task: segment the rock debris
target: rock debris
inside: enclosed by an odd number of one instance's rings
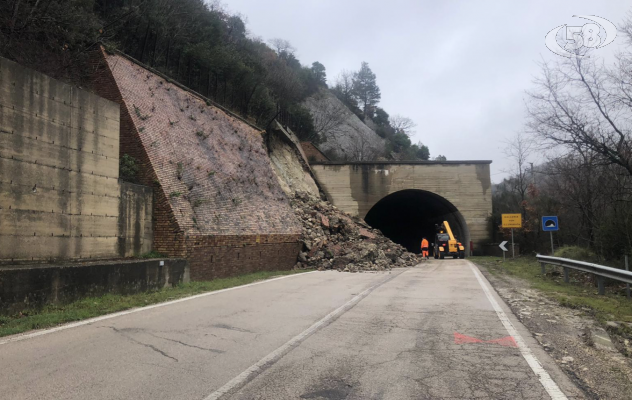
[[[296,192],[291,200],[291,204],[302,225],[302,234],[301,239],[303,246],[296,269],[314,268],[320,270],[333,269],[346,272],[375,271],[382,271],[397,267],[411,267],[419,264],[422,260],[421,256],[409,252],[402,246],[393,242],[382,234],[379,230],[372,228],[364,222],[341,211],[331,204],[305,192]]]

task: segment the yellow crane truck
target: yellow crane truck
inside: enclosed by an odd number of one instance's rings
[[[441,225],[436,225],[436,232],[434,244],[434,258],[443,259],[447,256],[453,256],[455,258],[465,259],[465,247],[455,238],[448,222],[444,220]]]

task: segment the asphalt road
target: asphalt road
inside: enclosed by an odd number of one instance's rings
[[[318,272],[296,275],[100,320],[60,330],[41,331],[34,335],[0,339],[0,399],[329,399],[580,399],[582,395],[512,314],[474,266],[468,260],[435,260],[414,268],[383,273],[360,273]]]

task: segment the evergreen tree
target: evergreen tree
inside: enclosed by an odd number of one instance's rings
[[[425,145],[420,142],[416,145],[418,149],[416,153],[416,157],[421,160],[429,160],[430,156],[429,148]]]
[[[376,76],[370,68],[367,62],[362,62],[361,69],[353,75],[353,94],[358,100],[363,109],[364,117],[372,118],[375,111],[375,107],[381,98],[380,90],[376,82]]]
[[[326,69],[324,65],[317,61],[313,63],[312,64],[311,70],[313,79],[315,80],[317,84],[324,86],[326,85],[327,78],[326,77]]]

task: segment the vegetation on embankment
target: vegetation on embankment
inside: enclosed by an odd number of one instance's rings
[[[550,254],[552,240],[556,247],[571,245],[588,248],[602,260],[617,261],[632,253],[632,111],[627,84],[632,77],[632,13],[618,20],[621,44],[616,59],[610,60],[602,54],[589,52],[591,57],[572,57],[539,63],[540,71],[525,95],[526,119],[524,129],[505,142],[504,154],[509,162],[505,170],[510,175],[493,187],[493,208],[490,223],[493,242],[498,243],[512,237],[512,229],[502,227],[502,213],[522,213],[522,228],[513,232],[523,254],[534,253]],[[551,236],[542,230],[542,216],[559,216],[558,230]]]
[[[607,321],[617,321],[632,322],[632,300],[626,298],[624,286],[617,283],[606,287],[606,295],[598,295],[596,286],[585,273],[570,271],[570,283],[564,282],[560,267],[547,266],[547,275],[541,275],[541,268],[535,257],[519,257],[515,259],[508,259],[503,262],[499,257],[471,257],[470,260],[486,268],[489,273],[502,279],[503,275],[508,275],[526,280],[531,287],[556,300],[562,305],[570,308],[583,309],[603,323]]]
[[[597,254],[588,248],[577,246],[565,246],[555,250],[554,256],[557,257],[597,264],[614,268],[624,268],[624,259],[611,259],[607,260],[603,257]]]
[[[108,53],[119,50],[249,120],[265,129],[275,119],[288,126],[304,141],[321,142],[325,137],[315,128],[313,118],[302,102],[322,89],[328,90],[326,66],[315,60],[309,65],[303,65],[296,56],[296,49],[286,40],[276,38],[265,42],[247,29],[245,16],[231,11],[219,0],[109,0],[53,0],[45,1],[0,1],[0,55],[58,79],[67,80],[84,85],[90,81],[90,73],[95,69],[88,65],[93,51],[103,45]],[[381,95],[375,76],[366,63],[362,63],[359,71],[346,73],[347,85],[342,95],[348,107],[365,121],[375,121],[377,133],[389,144],[382,156],[391,156],[394,151],[399,159],[429,159],[429,150],[426,146],[412,144],[409,137],[414,124],[407,118],[390,116],[378,106]]]
[[[555,250],[554,256],[564,258],[580,261],[586,262],[597,263],[600,261],[596,254],[589,249],[577,246],[566,246]]]
[[[193,282],[159,290],[128,295],[108,294],[98,297],[89,297],[66,304],[60,304],[48,305],[40,309],[28,309],[11,316],[0,316],[0,337],[21,333],[31,330],[51,327],[65,323],[82,320],[125,310],[173,300],[208,292],[235,287],[280,276],[290,275],[298,273],[308,272],[310,270],[292,270],[288,271],[267,271],[248,274],[230,278],[218,279],[211,281]]]

